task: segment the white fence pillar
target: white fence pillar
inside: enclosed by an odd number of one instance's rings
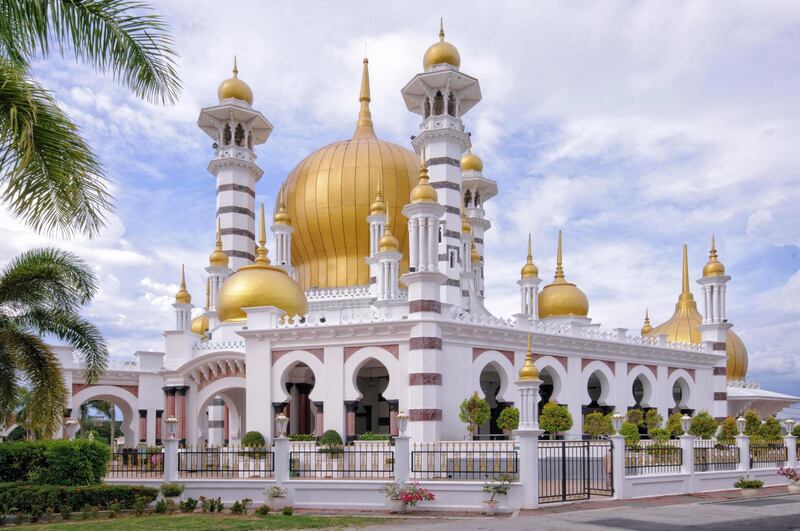
[[[405,435],[397,435],[394,440],[394,469],[395,481],[399,483],[404,484],[408,482],[410,478],[410,455],[409,451],[410,445],[410,437]]]
[[[797,458],[797,437],[790,435],[784,436],[784,443],[787,449],[787,462],[786,466],[792,468],[796,468],[798,463]]]
[[[518,455],[519,471],[519,479],[522,486],[522,496],[521,509],[533,509],[538,507],[539,489],[539,470],[538,461],[539,457],[538,446],[539,437],[544,431],[537,429],[521,429],[513,432],[519,442],[519,451]]]
[[[274,438],[273,456],[274,462],[274,475],[276,483],[279,485],[289,480],[289,465],[290,461],[289,438],[284,436]]]
[[[613,458],[612,475],[612,480],[614,492],[614,499],[625,499],[630,498],[626,488],[625,467],[625,438],[621,435],[613,435],[609,437],[612,442],[612,454]]]
[[[739,465],[738,470],[743,471],[750,471],[750,438],[745,435],[737,435],[736,438],[736,445],[739,449],[740,455],[740,461]]]
[[[684,489],[684,493],[692,493],[696,490],[694,483],[694,442],[696,438],[695,436],[685,434],[679,437],[682,456],[682,461],[681,472],[688,475]]]
[[[172,482],[178,480],[178,447],[179,441],[174,438],[169,438],[164,441],[164,480],[167,482]]]

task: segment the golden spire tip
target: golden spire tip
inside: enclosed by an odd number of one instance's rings
[[[235,54],[234,56],[234,60],[233,75],[235,78],[238,77],[238,71],[237,58]]]
[[[181,286],[180,284],[181,289],[185,290],[186,288],[185,275],[185,266],[186,265],[182,264],[181,281]]]
[[[259,242],[260,246],[264,247],[266,243],[266,231],[265,216],[264,205],[265,204],[261,203],[260,208],[260,227]]]
[[[443,17],[440,17],[440,29],[439,34],[440,42],[444,42],[445,32],[444,34],[443,23]]]
[[[688,259],[688,245],[684,243],[683,246],[683,254],[682,277],[682,294],[686,294],[690,292],[689,285]]]
[[[529,263],[532,262],[532,244],[531,235],[529,232],[528,239],[527,262],[528,261]]]
[[[560,229],[558,233],[557,255],[557,259],[555,277],[557,279],[563,279],[564,275],[562,263],[562,232]]]

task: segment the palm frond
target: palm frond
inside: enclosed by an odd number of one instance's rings
[[[6,349],[0,343],[0,422],[8,426],[12,425],[16,420],[16,410],[18,393],[19,389],[13,354]]]
[[[25,377],[31,388],[31,399],[30,418],[31,428],[38,438],[44,438],[52,436],[61,424],[67,397],[67,393],[63,380],[58,359],[40,337],[17,329],[12,326],[0,327],[0,344],[4,351],[13,353],[16,360],[16,367]]]
[[[93,235],[103,226],[106,212],[113,209],[102,167],[92,150],[79,135],[78,129],[59,107],[51,95],[6,59],[0,58],[0,183],[2,187],[2,201],[13,214],[37,231],[48,233],[59,232],[65,236],[78,232]]]
[[[97,291],[97,282],[93,273],[83,261],[72,253],[56,249],[46,248],[30,250],[12,259],[0,272],[0,308],[5,307],[13,312],[27,312],[33,309],[53,309],[69,312],[76,311],[78,307],[90,301]]]
[[[75,349],[81,359],[86,383],[92,384],[97,382],[107,368],[109,354],[104,340],[100,332],[95,326],[72,312],[35,310],[29,313],[15,317],[11,320],[22,328],[34,330],[40,335],[52,334]]]
[[[150,7],[143,2],[127,0],[4,0],[4,13],[8,18],[9,31],[16,30],[14,34],[6,38],[0,30],[0,44],[10,41],[5,54],[10,57],[14,52],[18,55],[38,51],[45,57],[53,47],[63,54],[69,50],[80,60],[90,63],[101,72],[110,72],[115,79],[131,89],[135,94],[152,102],[171,103],[176,100],[181,88],[176,69],[174,44],[162,17],[153,13]]]

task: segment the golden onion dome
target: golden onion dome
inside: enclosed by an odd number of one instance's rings
[[[471,256],[471,262],[474,264],[479,263],[481,258],[476,245],[472,245]]]
[[[527,350],[524,363],[519,372],[519,380],[526,381],[534,381],[539,379],[539,370],[534,366],[533,357],[531,349],[531,337],[528,333],[528,340]]]
[[[383,194],[381,181],[383,179],[379,179],[375,197],[372,203],[371,203],[369,212],[370,216],[377,215],[385,215],[387,212],[386,205]]]
[[[284,188],[282,185],[279,192],[278,204],[278,208],[273,217],[273,221],[275,225],[291,225],[291,217],[288,212],[286,208],[285,200],[284,195]]]
[[[300,285],[305,289],[315,287],[326,288],[369,284],[369,267],[363,258],[369,255],[370,229],[366,221],[378,182],[382,179],[385,199],[398,211],[405,205],[417,179],[419,168],[417,156],[401,146],[378,139],[375,134],[369,107],[370,97],[367,59],[364,63],[360,97],[360,110],[356,130],[352,138],[323,147],[303,159],[292,171],[285,181],[286,207],[297,229],[292,238],[292,259]],[[392,216],[392,234],[398,239],[403,256],[399,267],[401,275],[408,270],[408,249],[407,224],[398,216]]]
[[[256,259],[253,264],[243,266],[225,280],[220,291],[217,306],[218,316],[221,322],[244,321],[247,317],[244,308],[270,306],[276,307],[291,317],[305,315],[308,310],[308,304],[304,291],[282,268],[271,266],[267,255],[265,219],[262,204],[261,211],[261,231]]]
[[[533,263],[532,256],[532,249],[531,236],[529,233],[528,244],[528,251],[526,263],[524,265],[521,269],[521,279],[538,278],[538,267]]]
[[[709,254],[709,258],[703,269],[703,277],[721,276],[725,275],[725,267],[718,259],[718,255],[715,246],[715,240],[712,234],[711,248]]]
[[[218,98],[220,102],[226,99],[232,98],[245,101],[252,106],[253,100],[253,93],[248,84],[238,78],[238,66],[237,68],[236,57],[234,60],[233,77],[225,80],[219,85],[218,92]]]
[[[209,328],[209,321],[207,316],[205,313],[192,319],[191,324],[191,331],[194,333],[202,336],[205,335]]]
[[[567,282],[564,275],[562,264],[562,234],[559,230],[556,273],[553,282],[544,287],[539,296],[539,318],[563,316],[575,316],[584,317],[588,315],[589,304],[586,295],[574,284]]]
[[[697,326],[702,324],[703,318],[698,310],[697,305],[689,288],[688,263],[688,248],[684,244],[683,256],[682,289],[672,317],[663,323],[651,329],[646,335],[653,337],[664,333],[669,341],[693,344],[701,343],[702,335]],[[730,329],[726,333],[727,380],[743,380],[746,375],[748,364],[748,359],[746,347],[739,336]]]
[[[471,152],[470,148],[462,158],[460,164],[462,172],[465,171],[471,171],[482,172],[483,168],[483,164],[481,159],[476,155]]]
[[[423,57],[423,66],[425,71],[438,64],[448,64],[458,68],[461,60],[460,55],[456,47],[450,43],[446,42],[444,38],[443,22],[440,18],[440,24],[439,41],[428,48]]]
[[[212,267],[228,268],[229,264],[229,259],[222,247],[220,222],[218,221],[216,235],[215,249],[212,252],[209,257],[209,265]]]
[[[411,191],[410,198],[411,203],[430,202],[438,202],[438,196],[436,190],[430,185],[427,168],[424,162],[423,162],[420,169],[418,182]]]
[[[646,313],[643,326],[642,325],[641,332],[641,336],[643,337],[647,335],[653,329],[650,322],[649,316],[649,312],[646,308]]]
[[[383,235],[379,241],[379,252],[391,251],[396,252],[399,248],[399,242],[396,237],[395,238],[391,231],[391,229],[387,224]]]
[[[185,275],[185,269],[182,265],[181,283],[178,291],[175,296],[175,304],[191,304],[191,297],[190,293],[186,290]]]
[[[462,219],[461,217],[462,222],[461,231],[462,229],[462,234],[471,234],[472,232],[471,225],[466,217],[464,209],[462,207]]]

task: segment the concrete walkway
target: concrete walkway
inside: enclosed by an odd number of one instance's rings
[[[759,498],[744,500],[738,491],[728,491],[708,494],[652,498],[635,500],[575,503],[522,512],[515,517],[475,518],[424,520],[409,519],[402,525],[369,527],[373,529],[399,530],[406,529],[440,531],[451,529],[462,531],[493,530],[540,530],[613,529],[659,531],[676,531],[686,529],[721,530],[781,530],[800,529],[800,495],[788,495],[785,487],[767,489]]]

